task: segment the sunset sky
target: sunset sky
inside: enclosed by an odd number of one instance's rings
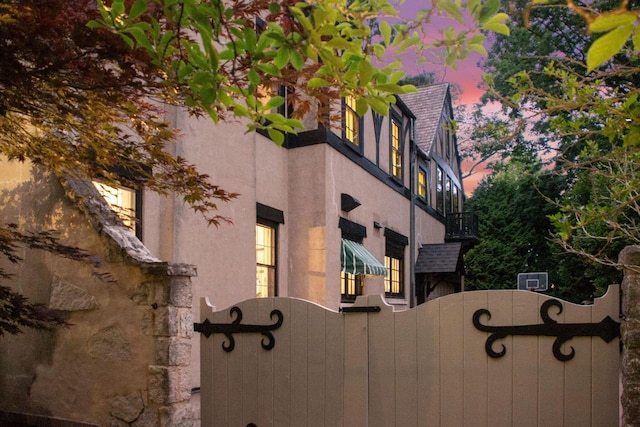
[[[460,98],[454,101],[454,106],[461,104],[469,106],[468,109],[478,101],[483,92],[478,86],[482,79],[482,71],[477,64],[483,57],[479,54],[474,52],[466,59],[458,63],[457,70],[434,63],[428,63],[418,64],[418,58],[414,51],[403,55],[403,68],[408,75],[415,75],[427,72],[435,72],[437,82],[445,82],[459,85],[462,91]],[[431,2],[427,0],[407,0],[402,4],[398,6],[401,18],[408,19],[413,19],[420,8],[430,7]],[[467,196],[471,195],[477,184],[483,176],[483,172],[478,172],[464,180],[464,189]],[[440,20],[427,29],[427,38],[432,34],[437,37],[439,31],[454,23],[452,20]],[[463,171],[471,166],[463,164]],[[485,42],[485,48],[489,49]]]

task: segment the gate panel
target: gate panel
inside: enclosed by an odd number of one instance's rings
[[[558,301],[532,292],[518,291],[468,292],[441,298],[411,310],[396,313],[377,296],[359,298],[353,308],[362,312],[337,313],[301,300],[279,298],[249,300],[229,309],[209,314],[195,327],[202,335],[202,422],[204,426],[319,426],[456,426],[610,426],[618,423],[618,385],[619,351],[618,341],[605,342],[619,333],[610,318],[617,319],[619,296],[617,286],[592,306],[580,306]]]
[[[395,385],[396,395],[395,393],[396,410],[395,425],[400,426],[417,426],[419,406],[418,395],[418,353],[417,348],[418,342],[417,326],[417,310],[406,310],[395,314],[395,327],[394,332],[395,338],[395,360],[396,366]]]
[[[514,389],[514,370],[513,370],[515,350],[512,337],[506,337],[503,341],[506,347],[514,349],[514,351],[508,353],[499,360],[487,358],[487,418],[489,426],[510,426],[514,424],[513,403],[514,396],[519,396]],[[495,291],[487,294],[487,307],[495,319],[504,319],[505,323],[513,324],[514,309],[513,292],[506,292]],[[517,425],[522,426],[527,425],[521,423],[519,418]]]
[[[418,404],[418,427],[425,427],[440,426],[441,399],[439,391],[441,387],[440,364],[440,332],[439,327],[440,305],[440,299],[436,299],[414,309],[417,319],[417,364],[418,390],[417,394]]]
[[[513,349],[499,359],[492,359],[491,363],[496,370],[507,369],[512,365],[513,385],[513,395],[512,406],[513,420],[517,421],[519,426],[526,427],[533,427],[538,426],[538,411],[539,405],[538,384],[539,380],[538,369],[538,356],[539,344],[538,339],[524,336],[510,336],[502,340],[506,348]],[[538,298],[536,294],[525,292],[511,292],[512,310],[512,325],[524,325],[540,323]],[[507,302],[501,303],[496,300],[496,306],[507,306]],[[501,291],[497,297],[505,298]],[[505,402],[501,402],[498,406],[503,406]],[[496,313],[493,318],[498,318]]]
[[[488,418],[487,411],[488,391],[487,387],[488,381],[488,357],[481,350],[484,345],[485,337],[468,327],[468,322],[473,316],[478,307],[488,307],[487,292],[465,292],[462,299],[463,309],[461,331],[463,343],[463,393],[461,397],[464,404],[464,426],[471,427],[486,427]]]
[[[612,425],[612,420],[618,421],[619,415],[619,395],[609,392],[613,390],[618,390],[620,378],[619,365],[611,363],[612,360],[620,360],[619,339],[609,343],[595,338],[592,342],[592,396],[591,407],[593,416],[592,422],[594,426],[601,426]],[[606,295],[595,300],[592,312],[592,323],[601,322],[607,315],[617,319],[611,313],[620,313],[619,296],[619,287],[610,286]]]
[[[572,346],[575,351],[577,356],[571,361],[574,363],[564,363],[565,377],[565,387],[564,392],[567,397],[564,401],[564,425],[586,426],[590,424],[592,415],[590,410],[592,385],[592,355],[591,340],[585,339],[576,339],[571,341],[563,346],[566,353],[570,352]],[[566,303],[564,305],[566,313],[566,318],[576,323],[592,323],[592,318],[590,310],[584,310],[584,307]]]
[[[464,324],[469,320],[463,318],[463,309],[462,298],[450,298],[442,297],[440,303],[440,307],[438,327],[440,336],[440,352],[439,356],[440,370],[440,388],[439,392],[440,406],[439,410],[441,426],[446,427],[459,427],[464,425],[464,403],[463,399],[464,381]]]
[[[368,315],[369,377],[369,426],[376,426],[385,427],[395,422],[396,408],[396,397],[395,377],[396,373],[395,358],[395,315],[390,306],[383,304],[379,296],[368,296],[367,301],[367,306],[381,306],[381,312]]]

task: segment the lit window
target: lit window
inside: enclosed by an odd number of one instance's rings
[[[264,297],[275,296],[276,290],[275,284],[276,272],[275,254],[276,234],[275,228],[264,224],[256,224],[256,297]]]
[[[443,170],[439,167],[437,167],[436,180],[436,208],[439,213],[444,213],[444,175]]]
[[[426,200],[427,196],[427,176],[425,171],[421,169],[420,169],[418,173],[418,189],[417,193],[419,197]]]
[[[385,296],[398,297],[403,296],[402,263],[402,259],[387,255],[385,258],[385,266],[387,269],[387,274],[384,280]]]
[[[135,190],[123,187],[117,187],[117,188],[98,182],[93,181],[93,184],[114,212],[121,218],[124,223],[132,232],[136,233],[136,194]]]
[[[351,302],[355,300],[356,296],[362,295],[363,281],[363,275],[357,274],[353,274],[341,271],[341,294],[343,302]]]
[[[356,111],[356,99],[351,96],[346,96],[344,102],[344,138],[351,143],[357,146],[360,146],[361,136],[361,120]]]
[[[400,139],[401,130],[399,123],[393,119],[391,123],[391,174],[397,178],[402,179],[403,175],[402,166],[401,137]]]

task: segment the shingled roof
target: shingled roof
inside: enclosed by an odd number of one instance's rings
[[[402,95],[400,98],[404,103],[414,114],[416,118],[416,143],[425,153],[429,153],[434,140],[440,125],[440,120],[449,88],[449,83],[418,87],[417,92]]]
[[[419,250],[415,268],[415,273],[451,273],[463,271],[462,254],[461,249],[463,244],[459,242],[454,243],[432,244],[423,245]]]

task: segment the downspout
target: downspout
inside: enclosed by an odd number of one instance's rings
[[[410,145],[410,231],[409,235],[410,255],[410,297],[409,306],[411,308],[416,306],[416,293],[415,270],[416,253],[415,220],[415,197],[416,179],[415,168],[417,160],[417,152],[415,142],[415,118],[411,118]]]

